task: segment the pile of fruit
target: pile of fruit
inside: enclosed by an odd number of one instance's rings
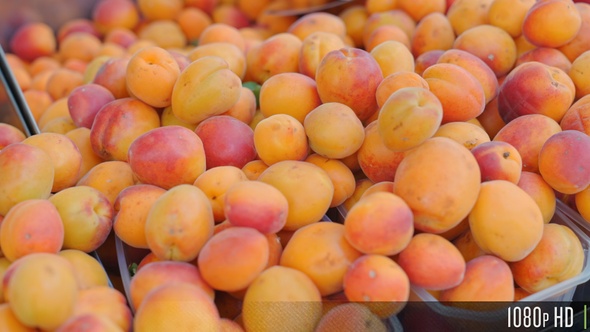
[[[25,23],[12,35],[6,57],[41,133],[28,137],[9,124],[0,124],[0,303],[0,331],[79,331],[83,325],[103,331],[236,331],[385,331],[387,318],[398,314],[410,298],[411,285],[424,288],[448,306],[461,301],[516,301],[582,273],[586,249],[571,228],[553,222],[557,199],[566,202],[590,223],[590,4],[568,0],[371,0],[350,2],[333,11],[294,16],[274,15],[272,11],[327,3],[309,0],[99,0],[88,18],[76,18],[55,29],[42,22]],[[147,250],[129,284],[129,300],[110,284],[103,268],[91,255],[113,233],[129,247]]]

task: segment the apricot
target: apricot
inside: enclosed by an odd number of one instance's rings
[[[52,159],[47,152],[39,147],[21,143],[14,143],[0,150],[0,215],[5,216],[12,207],[18,203],[30,199],[45,199],[49,197],[54,181],[54,168]]]
[[[375,12],[379,12],[376,10],[372,11],[370,3],[374,3],[377,5],[383,4],[383,1],[366,1],[365,5],[352,5],[343,9],[338,15],[345,25],[346,29],[346,34],[350,37],[353,42],[353,46],[361,48],[363,47],[363,33],[364,27],[369,15]],[[394,9],[393,7],[388,9]]]
[[[137,183],[130,165],[126,162],[120,161],[106,161],[98,164],[93,167],[81,178],[77,182],[76,186],[80,186],[84,185],[92,187],[103,193],[109,200],[113,204],[121,191],[127,187]]]
[[[293,23],[286,32],[296,35],[301,40],[303,40],[312,33],[319,31],[333,33],[342,38],[346,35],[346,27],[343,21],[336,15],[325,12],[317,12],[313,13],[309,13],[302,16]]]
[[[137,32],[139,40],[150,42],[152,45],[160,47],[164,49],[181,49],[187,45],[187,40],[185,35],[179,24],[174,20],[156,20],[146,22]]]
[[[441,137],[434,137],[427,140],[407,154],[398,166],[394,179],[394,193],[403,199],[410,207],[414,214],[414,227],[419,230],[435,233],[441,233],[450,229],[460,223],[468,214],[475,205],[480,188],[481,174],[475,158],[465,147],[449,138]]]
[[[517,58],[517,51],[515,41],[507,32],[500,28],[489,24],[482,24],[470,28],[457,35],[452,48],[454,48],[466,51],[475,55],[486,63],[498,77],[508,74],[513,68]]]
[[[554,215],[556,210],[556,194],[552,187],[544,180],[540,174],[526,171],[522,171],[517,185],[531,196],[540,208],[543,216],[544,223],[546,224],[550,222]]]
[[[180,68],[177,62],[171,54],[163,48],[156,46],[141,49],[132,55],[127,66],[126,73],[126,85],[129,91],[133,96],[149,105],[157,108],[166,107],[171,105],[172,90],[180,74]]]
[[[580,99],[586,95],[590,93],[590,85],[584,74],[588,67],[590,63],[590,50],[584,52],[574,59],[568,74],[575,87],[575,98]]]
[[[315,78],[316,70],[324,56],[331,51],[340,49],[346,46],[341,36],[331,32],[319,31],[315,31],[306,36],[302,41],[299,58],[298,72],[311,78]]]
[[[214,235],[203,247],[198,256],[198,266],[204,280],[216,290],[228,291],[232,292],[246,289],[266,267],[269,259],[269,246],[266,237],[255,229],[250,227],[232,226]]]
[[[372,32],[368,38],[365,46],[365,50],[371,52],[374,48],[387,41],[396,41],[405,46],[409,49],[411,48],[411,43],[410,39],[406,33],[399,27],[394,25],[385,25],[377,28]]]
[[[284,248],[281,256],[280,265],[287,267],[294,268],[305,273],[314,282],[322,296],[333,294],[343,290],[343,278],[350,264],[363,254],[349,244],[345,236],[345,225],[329,222],[318,222],[303,227],[297,230]],[[331,259],[327,260],[325,258],[328,254]]]
[[[363,178],[357,179],[355,184],[355,188],[353,194],[338,207],[337,210],[342,220],[343,221],[348,211],[362,198],[364,194],[370,188],[377,184],[364,176]],[[394,183],[391,181],[385,181],[376,183],[381,183],[387,182]],[[392,188],[392,193],[393,191],[393,185]]]
[[[349,156],[358,150],[362,144],[365,136],[364,127],[352,108],[344,104],[336,102],[330,102],[322,104],[311,111],[305,118],[303,124],[310,148],[315,152],[325,157],[337,159]]]
[[[412,36],[416,28],[416,21],[406,11],[396,8],[388,11],[371,13],[366,20],[363,30],[363,45],[366,45],[368,38],[374,30],[382,26],[389,25],[394,25],[400,27],[409,37]]]
[[[587,115],[590,109],[589,97],[584,96],[573,103],[568,110],[567,110],[559,124],[562,130],[577,130],[585,133],[590,135],[590,123],[586,120],[589,118]]]
[[[549,223],[544,225],[543,235],[540,242],[531,253],[521,260],[510,264],[510,265],[516,284],[525,290],[531,293],[537,292],[574,277],[580,274],[583,268],[584,260],[584,253],[582,245],[578,237],[571,228],[565,225],[553,223]]]
[[[197,177],[193,184],[203,191],[209,200],[212,208],[215,222],[218,223],[226,220],[226,215],[224,211],[225,203],[225,196],[229,188],[235,183],[248,180],[247,174],[241,169],[237,167],[227,165],[229,166],[220,166],[209,169]]]
[[[24,61],[30,62],[40,57],[53,55],[57,49],[57,41],[52,27],[46,23],[40,22],[32,22],[22,25],[17,29],[9,40],[10,51]]]
[[[0,306],[0,328],[7,331],[22,332],[34,332],[38,329],[32,327],[28,327],[18,320],[13,311],[10,307],[8,303],[2,303]]]
[[[394,186],[394,182],[392,181],[380,181],[382,182],[377,182],[373,184],[372,184],[364,190],[359,200],[365,197],[374,193],[382,192],[386,192],[393,193]],[[351,209],[347,209],[348,212]]]
[[[235,73],[230,70],[229,66],[225,60],[217,56],[208,56],[195,60],[184,69],[177,79],[172,92],[172,110],[175,116],[184,121],[195,124],[200,122],[211,116],[220,114],[226,111],[238,101],[241,90],[241,82],[239,77]]]
[[[121,328],[113,322],[107,318],[100,315],[96,313],[86,313],[82,314],[73,316],[67,320],[55,331],[58,332],[71,332],[78,331],[82,329],[89,331],[121,332]]]
[[[75,249],[89,253],[99,248],[106,240],[112,229],[112,220],[114,213],[113,206],[106,195],[94,188],[89,186],[74,186],[60,191],[51,196],[49,200],[56,208],[60,215],[64,230],[63,249]]]
[[[484,255],[466,262],[465,276],[460,284],[452,288],[441,291],[439,298],[441,302],[449,302],[450,305],[461,305],[461,302],[503,301],[510,302],[514,300],[514,283],[512,273],[508,264],[498,257],[490,255]]]
[[[47,330],[55,330],[70,317],[73,312],[78,294],[78,286],[73,268],[66,259],[53,253],[32,253],[19,260],[6,286],[6,296],[9,300],[9,305],[17,319],[26,326]]]
[[[129,56],[123,56],[119,57],[113,57],[108,59],[102,63],[96,72],[91,82],[101,85],[107,88],[113,95],[117,99],[128,97],[130,96],[126,86],[126,70],[129,60]]]
[[[440,102],[443,110],[442,119],[442,123],[461,121],[466,121],[475,118],[483,112],[485,105],[485,92],[481,84],[475,76],[461,66],[450,63],[439,62],[424,70],[422,76],[428,84],[430,92],[434,94]]]
[[[406,88],[402,88],[391,94],[381,107],[378,116],[378,130],[385,146],[391,150],[396,151],[406,151],[419,145],[429,138],[433,136],[438,129],[444,116],[443,106],[438,97],[428,89],[424,88],[419,88],[410,87]]]
[[[77,127],[84,127],[90,129],[99,110],[105,105],[115,99],[111,92],[103,86],[93,83],[89,83],[76,88],[67,96],[67,104],[70,116]]]
[[[67,97],[74,89],[84,84],[82,73],[65,67],[61,67],[55,70],[54,70],[52,74],[48,77],[46,85],[46,90],[52,98],[54,100]]]
[[[27,199],[15,205],[5,214],[0,227],[0,244],[3,256],[9,260],[14,261],[24,256],[30,255],[34,253],[56,253],[61,250],[64,240],[64,226],[58,210],[51,202],[46,199]]]
[[[569,60],[573,62],[579,55],[588,50],[587,43],[590,39],[590,31],[589,27],[590,21],[590,4],[585,2],[575,1],[574,6],[576,6],[581,18],[581,24],[580,29],[574,38],[564,45],[557,47]]]
[[[549,137],[561,131],[559,124],[550,117],[540,114],[531,114],[521,116],[507,123],[504,127],[500,129],[494,138],[494,141],[503,141],[509,143],[517,149],[522,159],[522,171],[538,172],[539,167],[538,162],[539,153],[543,145]]]
[[[134,2],[126,0],[120,2],[117,0],[105,0],[93,7],[91,13],[91,18],[99,32],[104,34],[116,28],[123,28],[132,29],[139,23],[139,11]]]
[[[371,56],[376,60],[384,78],[392,74],[402,71],[414,71],[415,67],[414,58],[409,48],[401,42],[394,40],[387,40],[378,45],[370,51]],[[396,58],[396,61],[390,61],[391,58]]]
[[[401,71],[385,76],[377,88],[376,93],[377,103],[380,109],[387,99],[395,92],[400,89],[407,87],[415,87],[429,89],[428,84],[420,75],[412,71]]]
[[[467,229],[454,239],[452,241],[453,245],[458,249],[462,256],[465,262],[467,262],[475,258],[486,254],[477,244],[474,239],[471,230]],[[468,221],[468,218],[464,219]],[[469,226],[469,223],[466,224]]]
[[[322,305],[320,292],[314,283],[305,273],[293,268],[282,266],[273,266],[263,271],[250,285],[245,294],[242,307],[242,318],[245,330],[266,331],[274,331],[278,325],[288,329],[298,329],[313,330],[322,316]]]
[[[317,69],[315,77],[320,98],[323,103],[332,102],[338,102],[346,105],[352,109],[361,121],[368,119],[371,115],[377,111],[377,105],[375,95],[376,90],[383,77],[379,64],[371,54],[361,49],[346,47],[339,50],[329,52],[324,57]]]
[[[536,61],[540,62],[553,67],[556,67],[567,73],[570,71],[572,63],[562,52],[557,49],[553,48],[543,47],[538,47],[531,50],[525,52],[519,55],[516,61],[515,66],[517,66],[525,62]]]
[[[574,100],[576,91],[574,83],[567,73],[556,67],[549,66],[537,61],[532,62],[525,62],[517,67],[508,74],[500,87],[498,98],[498,110],[500,115],[506,123],[511,121],[520,116],[528,114],[541,114],[546,115],[559,123],[567,110],[572,104]]]
[[[245,123],[246,124],[250,124],[253,120],[255,115],[258,108],[257,101],[258,97],[254,93],[252,90],[246,87],[242,86],[240,96],[237,102],[229,109],[220,115],[228,115],[233,117]]]
[[[272,115],[261,120],[254,129],[254,133],[253,137],[255,149],[258,156],[264,163],[270,166],[279,162],[288,160],[299,161],[304,159],[308,155],[309,145],[305,130],[304,125],[291,115],[279,113]]]
[[[415,58],[414,68],[414,72],[421,76],[425,70],[427,68],[431,66],[437,62],[439,58],[445,51],[443,50],[431,50],[423,53]]]
[[[198,187],[188,184],[181,184],[170,189],[159,197],[153,204],[148,214],[145,226],[146,239],[150,249],[158,258],[179,261],[191,261],[197,257],[201,249],[213,234],[214,219],[211,206],[207,197]]]
[[[72,264],[76,277],[79,290],[82,290],[92,288],[109,287],[110,280],[108,275],[101,263],[94,257],[89,254],[77,249],[63,249],[56,254],[67,259]]]
[[[215,297],[215,293],[212,287],[204,281],[200,271],[194,264],[186,262],[172,261],[154,261],[144,265],[132,278],[129,285],[130,305],[137,310],[151,291],[166,284],[175,284],[186,283],[199,287],[212,301]]]
[[[327,173],[331,180],[334,188],[334,193],[330,207],[335,207],[341,204],[352,195],[355,189],[355,178],[353,173],[349,167],[341,161],[337,159],[332,159],[321,156],[317,154],[311,154],[304,160],[318,166],[323,169]]]
[[[575,37],[580,29],[582,21],[581,16],[577,8],[571,0],[547,0],[543,1],[538,1],[529,8],[522,24],[522,34],[531,43],[539,47],[549,47],[556,48],[564,45]]]
[[[138,0],[137,4],[139,11],[143,17],[150,21],[162,19],[162,20],[169,19],[167,20],[175,19],[182,9],[184,2],[181,0],[175,0],[171,1],[163,0]]]
[[[364,175],[373,182],[389,181],[393,180],[397,169],[407,152],[403,151],[393,151],[386,146],[382,137],[379,131],[379,126],[378,121],[374,121],[365,127],[365,138],[357,153],[357,157],[360,168]]]
[[[317,332],[350,331],[368,331],[383,332],[387,331],[387,327],[380,318],[380,317],[373,313],[371,311],[367,306],[360,303],[342,303],[335,306],[324,314],[318,323],[315,330]]]
[[[91,145],[96,154],[105,160],[109,160],[128,161],[128,155],[130,147],[134,140],[145,133],[160,126],[160,118],[155,108],[135,98],[130,97],[126,98],[118,98],[104,105],[95,116],[90,135]]]
[[[198,8],[194,7],[185,6],[181,10],[176,17],[177,22],[184,33],[187,39],[187,44],[192,44],[197,41],[202,33],[209,25],[213,24],[212,18],[208,15],[202,10]]]
[[[47,91],[43,88],[38,89],[36,88],[32,88],[23,92],[23,97],[28,106],[35,121],[39,121],[41,117],[43,112],[47,109],[53,104],[53,100]]]
[[[247,76],[257,83],[262,84],[271,77],[280,73],[293,72],[298,72],[300,52],[301,53],[302,42],[296,35],[286,32],[282,32],[272,36],[259,43],[254,44],[246,54]]]
[[[455,33],[449,20],[443,12],[432,12],[425,16],[418,22],[411,40],[411,48],[412,54],[416,57],[427,51],[434,50],[447,50],[451,48],[455,39]]]
[[[447,7],[446,15],[454,30],[457,36],[469,29],[489,22],[488,13],[490,7],[494,0],[479,0],[475,1],[467,0],[453,0],[450,6]]]
[[[487,133],[483,128],[474,123],[466,121],[460,121],[458,122],[450,122],[442,124],[434,134],[433,137],[444,137],[449,138],[464,146],[469,150],[471,150],[481,144],[490,141],[489,135]]]
[[[548,138],[543,145],[539,153],[539,172],[545,181],[555,190],[563,194],[575,194],[583,190],[590,185],[590,175],[587,171],[587,168],[590,163],[590,155],[586,152],[590,146],[590,137],[584,133],[576,130],[565,130],[557,133]]]
[[[280,190],[287,199],[289,206],[286,224],[283,229],[288,230],[295,230],[310,224],[317,223],[325,214],[329,208],[334,194],[334,187],[328,174],[321,168],[311,163],[303,161],[285,160],[271,165],[259,175],[258,180],[270,184]]]
[[[543,231],[543,216],[539,207],[529,194],[514,183],[504,180],[493,180],[482,183],[480,192],[475,205],[469,214],[469,224],[474,240],[485,253],[495,255],[508,262],[513,262],[522,259],[528,255],[540,241]]]
[[[522,159],[517,149],[509,143],[501,141],[485,142],[475,147],[471,150],[477,161],[480,168],[482,182],[493,180],[506,180],[516,184],[520,178],[522,170]]]
[[[59,47],[57,53],[62,63],[75,59],[76,60],[81,60],[86,63],[94,59],[98,54],[102,45],[102,42],[98,36],[90,32],[77,31],[67,34],[59,43]]]
[[[260,111],[264,117],[269,117],[276,114],[286,114],[293,117],[303,124],[305,117],[314,109],[322,104],[317,89],[317,85],[313,77],[309,77],[299,73],[292,73],[281,73],[273,76],[266,80],[260,87],[259,102]]]
[[[196,327],[204,330],[219,331],[220,325],[220,319],[219,312],[210,296],[199,287],[188,283],[168,283],[159,287],[148,293],[137,310],[133,320],[133,330],[140,331],[152,329],[162,331],[175,330],[192,330]]]
[[[506,31],[514,38],[521,36],[522,32],[523,22],[527,13],[536,1],[534,0],[524,0],[515,2],[510,0],[493,0],[489,6],[487,15],[489,24],[496,26]]]
[[[128,154],[129,164],[135,176],[143,183],[152,184],[167,189],[171,188],[180,184],[193,184],[197,177],[205,171],[206,163],[206,157],[202,141],[197,134],[187,128],[179,126],[166,126],[155,128],[136,138],[129,147]],[[169,148],[174,145],[174,149]]]
[[[211,43],[223,42],[227,42],[236,45],[240,50],[245,51],[245,41],[243,36],[242,36],[237,28],[225,23],[213,22],[213,24],[208,25],[201,33],[199,40],[199,45],[205,45]]]

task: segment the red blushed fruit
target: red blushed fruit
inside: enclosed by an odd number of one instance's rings
[[[102,107],[115,99],[112,93],[106,88],[100,85],[92,83],[89,83],[78,87],[73,90],[68,97],[67,103],[70,115],[74,123],[78,127],[84,127],[90,129],[94,121],[95,116]]]
[[[181,126],[172,125],[153,129],[135,139],[131,145],[128,154],[130,167],[140,182],[155,185],[165,189],[169,189],[180,184],[193,184],[197,177],[205,171],[205,155],[200,138],[191,130]]]
[[[241,168],[249,162],[255,159],[257,155],[254,143],[254,133],[251,127],[239,120],[233,117],[225,115],[213,116],[203,121],[196,127],[195,132],[201,139],[204,147],[206,158],[206,165],[208,169],[218,166],[233,166]]]
[[[50,26],[44,23],[38,22],[32,22],[24,25],[18,28],[10,40],[9,49],[22,60],[30,62],[41,56],[49,56],[56,52],[57,46],[57,41],[54,32]]]

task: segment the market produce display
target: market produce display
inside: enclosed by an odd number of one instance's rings
[[[570,288],[589,280],[590,188],[590,4],[568,0],[382,0],[349,1],[324,11],[282,16],[276,11],[327,4],[326,0],[97,0],[88,16],[72,19],[55,28],[37,19],[18,26],[5,49],[6,59],[40,132],[30,136],[10,124],[0,124],[0,331],[79,331],[83,326],[102,331],[277,331],[344,331],[346,321],[354,331],[385,331],[397,315],[423,291],[448,308],[464,302],[523,300],[579,277]],[[121,290],[112,285],[104,268],[92,255],[113,234],[127,247],[147,253],[134,261],[119,253],[132,275]],[[560,205],[579,213],[575,221],[564,221]]]

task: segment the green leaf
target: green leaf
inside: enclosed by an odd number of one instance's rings
[[[251,90],[254,94],[255,95],[257,108],[259,108],[259,97],[260,93],[261,85],[253,81],[243,82],[242,86]]]

